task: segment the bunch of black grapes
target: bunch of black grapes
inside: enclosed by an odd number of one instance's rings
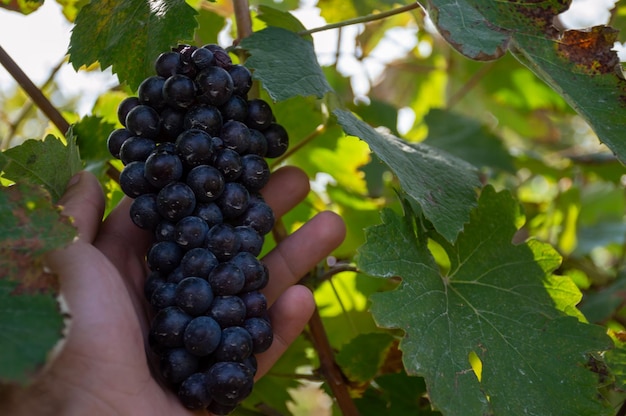
[[[274,226],[274,214],[259,192],[268,181],[270,173],[266,159],[281,156],[288,147],[288,135],[283,127],[276,123],[270,106],[263,100],[246,98],[252,84],[251,73],[244,65],[233,64],[227,52],[216,44],[201,46],[181,45],[160,55],[155,63],[156,75],[148,77],[139,86],[137,95],[123,100],[118,107],[118,119],[124,127],[114,130],[108,138],[108,150],[125,165],[118,179],[123,192],[134,199],[130,211],[131,219],[138,227],[154,232],[154,241],[146,256],[150,272],[145,283],[145,295],[155,312],[148,335],[150,348],[158,357],[161,377],[178,395],[182,403],[190,409],[207,409],[216,414],[228,414],[251,392],[256,368],[255,355],[268,349],[274,337],[267,313],[267,300],[260,291],[268,282],[268,270],[258,258],[266,235]]]

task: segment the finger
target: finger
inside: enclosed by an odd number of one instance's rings
[[[308,177],[301,169],[290,166],[285,166],[273,172],[268,183],[261,192],[265,200],[272,208],[276,217],[280,217],[294,207],[306,197],[310,189],[310,185]]]
[[[70,179],[66,190],[62,197],[58,200],[58,205],[62,206],[62,213],[72,218],[74,224],[78,231],[79,238],[84,242],[91,243],[94,239],[99,228],[104,210],[104,195],[97,179],[94,175],[85,171],[78,173]]]
[[[256,377],[257,379],[263,376],[275,363],[279,358],[302,331],[310,318],[316,305],[313,296],[309,289],[301,285],[296,285],[287,289],[268,311],[272,324],[274,332],[274,338],[272,344],[268,350],[260,354],[256,355],[258,367]]]
[[[320,261],[330,254],[334,249],[340,245],[345,236],[345,225],[342,219],[336,214],[330,211],[326,211],[318,214],[275,247],[263,260],[269,270],[269,283],[263,291],[270,305],[290,286],[298,281]]]

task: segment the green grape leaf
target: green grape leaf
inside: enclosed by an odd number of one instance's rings
[[[431,19],[437,26],[441,35],[445,38],[448,43],[464,55],[472,59],[481,60],[489,60],[498,58],[506,53],[510,35],[507,30],[497,27],[493,27],[487,19],[466,0],[428,0],[421,2],[425,7]]]
[[[57,137],[49,135],[43,140],[30,139],[18,146],[8,149],[0,154],[0,164],[3,168],[2,177],[15,182],[26,181],[45,186],[55,202],[64,193],[67,182],[72,176],[82,168],[82,164],[75,139],[71,130],[68,134],[68,145],[63,144]]]
[[[306,30],[306,28],[295,16],[288,12],[275,9],[275,8],[263,5],[259,5],[258,10],[257,18],[267,24],[267,26],[278,27],[297,33]],[[313,39],[311,35],[309,35],[305,38],[311,42]]]
[[[429,251],[427,237],[411,213],[402,217],[390,210],[382,211],[383,224],[367,229],[367,242],[359,252],[357,265],[366,273],[382,277],[400,276],[403,280],[397,290],[371,295],[372,313],[378,325],[387,328],[402,328],[406,333],[400,345],[408,374],[424,376],[433,406],[446,414],[478,415],[565,414],[611,415],[611,410],[598,396],[598,376],[590,367],[591,355],[611,348],[612,343],[602,327],[584,323],[558,309],[556,305],[566,308],[579,299],[580,294],[554,293],[559,291],[558,280],[569,278],[550,275],[560,265],[560,256],[549,245],[532,240],[515,246],[511,241],[521,218],[519,205],[507,191],[497,192],[490,186],[483,189],[476,209],[472,211],[470,220],[454,244],[434,235],[449,258],[449,273],[441,271]]]
[[[368,143],[371,149],[397,176],[405,192],[419,204],[428,220],[432,222],[435,229],[449,241],[453,241],[469,218],[469,214],[477,199],[476,189],[481,187],[476,168],[464,161],[436,148],[419,143],[409,144],[393,136],[382,134],[357,118],[352,113],[342,110],[335,110],[334,113],[347,135],[358,137]]]
[[[512,173],[516,172],[512,157],[508,152],[501,140],[475,119],[467,117],[444,110],[432,109],[426,116],[424,120],[428,127],[428,136],[422,143],[444,150],[470,163],[479,168],[491,167]]]
[[[41,294],[19,295],[13,294],[16,284],[5,280],[0,280],[0,329],[3,335],[0,339],[0,382],[27,383],[45,363],[51,350],[62,338],[62,332],[64,328],[63,316],[56,300],[51,294]]]
[[[614,377],[615,388],[622,390],[622,391],[626,389],[626,332],[621,331],[619,332],[614,332],[610,331],[615,343],[615,348],[605,353],[605,358],[606,364],[610,370],[610,374]]]
[[[335,356],[336,361],[341,367],[343,372],[351,381],[362,382],[367,382],[375,377],[395,339],[390,334],[382,333],[364,333],[358,335],[345,345],[341,349]]]
[[[605,143],[617,156],[622,163],[626,163],[626,146],[621,133],[626,127],[626,81],[617,52],[612,48],[617,40],[617,30],[607,26],[599,26],[584,30],[573,30],[559,31],[553,24],[554,17],[568,8],[569,2],[558,0],[543,0],[528,2],[485,2],[477,0],[426,0],[426,8],[444,38],[461,53],[472,59],[481,60],[497,59],[508,51],[563,97],[566,102],[592,127],[601,142]]]
[[[314,96],[320,98],[332,90],[318,63],[312,43],[286,29],[274,27],[268,27],[242,40],[241,46],[250,53],[250,57],[246,60],[245,65],[253,71],[253,78],[261,81],[271,98],[276,101],[281,101],[298,95],[303,96]]]
[[[180,41],[191,39],[197,24],[195,17],[198,12],[183,0],[173,0],[165,2],[134,0],[107,0],[99,2],[91,2],[82,8],[77,16],[70,40],[69,59],[76,71],[83,65],[88,66],[98,62],[102,68],[112,67],[113,72],[117,74],[121,82],[126,82],[134,91],[147,76],[154,75],[154,63],[159,54],[170,49]]]
[[[423,398],[427,393],[425,384],[422,378],[409,376],[404,372],[387,374],[376,377],[368,390],[366,390],[362,397],[354,400],[362,416],[399,415],[424,416],[442,415],[431,408],[429,402]]]
[[[48,353],[61,338],[64,325],[63,317],[55,297],[58,293],[58,282],[56,277],[45,270],[43,259],[44,254],[51,250],[64,247],[76,237],[76,230],[71,224],[69,218],[61,215],[58,208],[53,206],[49,194],[40,186],[22,183],[0,188],[0,330],[3,335],[0,339],[0,382],[12,382],[25,383],[46,361]]]
[[[85,116],[73,126],[73,130],[76,136],[77,145],[80,150],[81,157],[86,161],[101,161],[110,159],[111,156],[107,148],[107,139],[111,132],[116,128],[115,124],[105,121],[101,116]]]

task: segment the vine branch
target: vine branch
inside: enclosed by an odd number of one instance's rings
[[[304,36],[323,31],[340,28],[356,24],[365,23],[373,21],[385,19],[385,18],[422,7],[416,2],[415,3],[397,8],[384,12],[377,13],[346,20],[344,21],[330,24],[311,29],[298,32],[298,35]]]
[[[65,119],[42,92],[21,69],[0,45],[0,62],[37,106],[50,120],[59,130],[62,134],[66,134],[70,127],[69,123]]]

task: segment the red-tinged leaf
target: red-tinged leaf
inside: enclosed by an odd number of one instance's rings
[[[18,184],[8,187],[0,188],[0,280],[6,280],[17,283],[12,292],[23,294],[36,293],[58,293],[58,284],[56,278],[45,270],[43,262],[44,254],[54,249],[63,247],[72,241],[76,234],[76,230],[71,224],[69,218],[60,214],[58,207],[53,206],[49,195],[40,187],[23,184]]]
[[[584,118],[594,130],[600,140],[614,152],[622,163],[626,163],[626,143],[621,136],[626,126],[626,83],[617,54],[613,47],[617,34],[616,30],[603,25],[585,30],[560,31],[553,23],[556,16],[569,8],[570,0],[539,0],[527,2],[506,2],[467,0],[429,0],[423,2],[443,37],[458,51],[471,59],[480,60],[497,59],[509,51],[519,60],[564,98],[566,102]]]

